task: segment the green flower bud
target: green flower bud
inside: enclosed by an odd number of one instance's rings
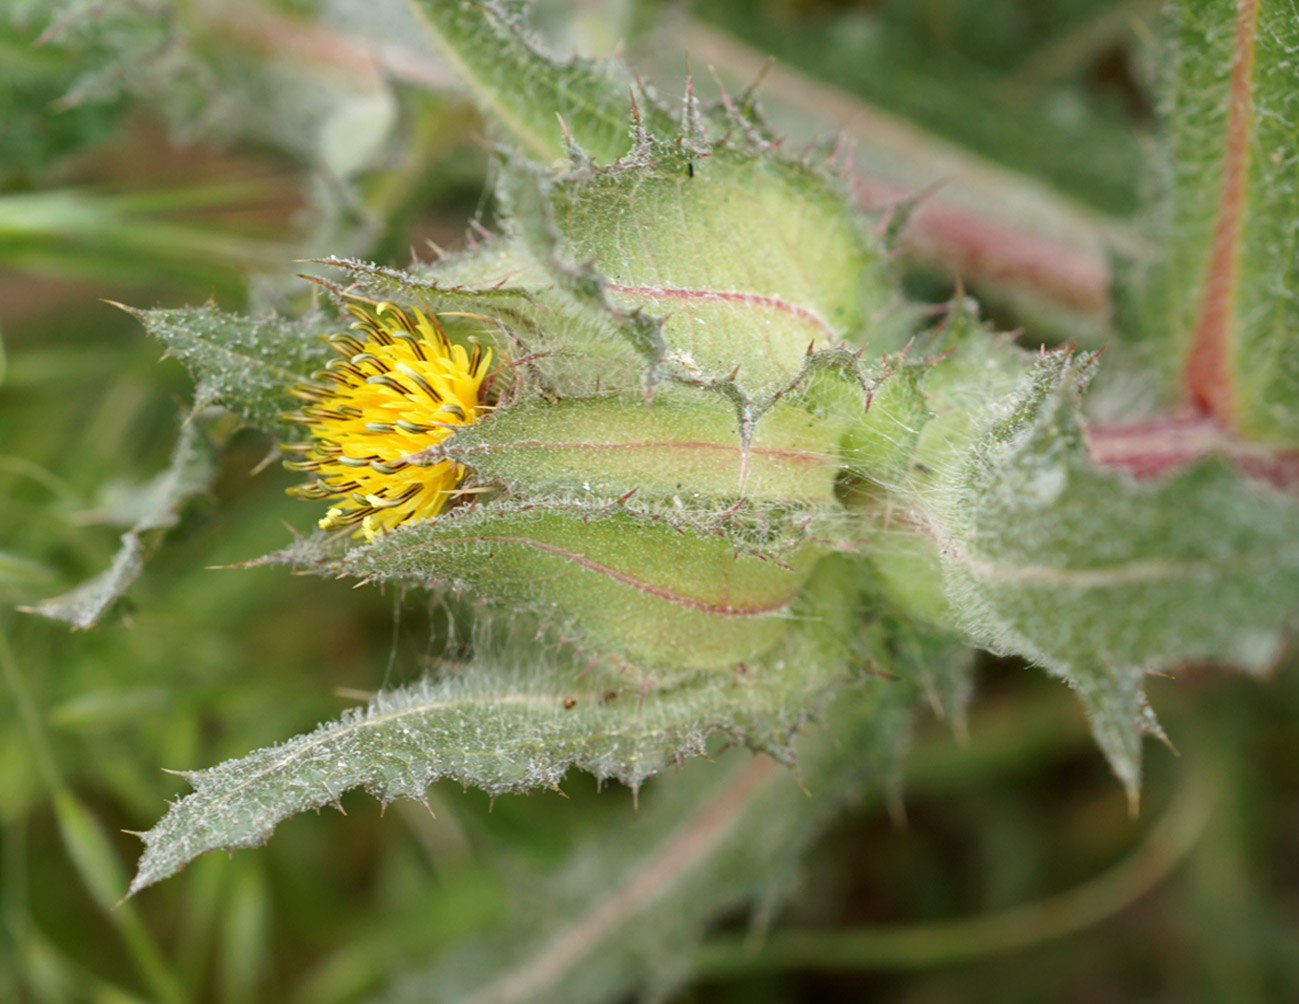
[[[647,665],[683,668],[732,667],[755,659],[781,639],[812,567],[827,548],[805,532],[815,517],[839,510],[834,491],[845,422],[816,416],[791,403],[778,401],[758,419],[745,442],[734,403],[702,388],[673,386],[651,398],[625,393],[557,400],[526,396],[514,403],[491,398],[490,354],[451,344],[435,317],[383,303],[353,305],[358,335],[334,335],[341,358],[315,382],[294,389],[308,403],[295,418],[308,425],[315,440],[292,448],[306,458],[289,464],[315,478],[294,492],[302,497],[334,502],[320,524],[326,530],[360,523],[368,543],[348,549],[334,567],[345,574],[450,585],[531,613],[600,652]]]

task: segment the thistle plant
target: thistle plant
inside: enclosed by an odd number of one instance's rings
[[[1147,675],[1207,662],[1262,673],[1279,660],[1299,602],[1299,464],[1292,136],[1295,89],[1281,83],[1294,17],[1266,0],[1180,5],[1167,32],[1169,162],[1154,259],[1127,263],[1123,320],[1151,351],[1115,357],[1070,345],[1047,349],[989,323],[967,296],[934,307],[910,302],[897,282],[895,252],[915,202],[862,210],[842,145],[789,151],[761,116],[757,91],[669,101],[615,64],[555,60],[534,45],[515,5],[417,0],[422,25],[456,67],[493,128],[500,220],[467,249],[396,268],[340,256],[312,262],[318,306],[302,318],[229,314],[212,306],[131,311],[196,377],[194,410],[161,493],[159,524],[202,485],[234,417],[271,435],[300,482],[302,525],[286,547],[247,563],[432,593],[463,629],[430,675],[281,745],[185,775],[193,788],[147,833],[133,894],[207,851],[263,844],[279,821],[362,786],[382,801],[422,797],[442,777],[498,795],[559,787],[572,769],[635,787],[685,759],[740,745],[837,792],[865,773],[900,778],[910,723],[926,704],[961,727],[976,650],[1023,657],[1076,691],[1102,753],[1137,807],[1144,736],[1165,737],[1142,686]],[[130,540],[115,568],[41,612],[89,625],[140,569]],[[1118,420],[1089,420],[1086,393],[1115,372],[1144,381],[1137,400],[1117,386]],[[803,735],[833,721],[840,747],[800,754]],[[1225,113],[1226,143],[1201,144],[1207,105]]]

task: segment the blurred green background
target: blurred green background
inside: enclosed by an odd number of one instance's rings
[[[313,514],[282,492],[296,478],[267,461],[271,443],[245,432],[226,451],[214,492],[188,505],[177,528],[148,537],[149,566],[111,616],[85,633],[18,610],[100,573],[118,547],[122,498],[165,466],[191,390],[187,375],[106,299],[148,308],[213,300],[230,309],[302,309],[312,296],[294,260],[336,253],[401,265],[427,246],[460,247],[468,220],[492,221],[489,149],[478,121],[397,0],[194,0],[106,5],[15,0],[0,26],[0,744],[0,999],[19,1001],[356,1001],[428,960],[467,953],[510,915],[517,876],[559,866],[576,842],[635,819],[630,793],[573,777],[565,793],[501,799],[439,785],[425,807],[347,796],[346,812],[290,819],[264,849],[201,859],[180,876],[118,906],[144,830],[187,785],[160,768],[199,768],[304,731],[371,691],[418,677],[447,616],[425,598],[290,576],[279,568],[219,569],[282,546]],[[904,812],[882,782],[824,831],[788,887],[766,962],[744,949],[745,913],[723,914],[683,1001],[1299,1001],[1299,676],[1285,666],[1263,684],[1197,668],[1150,685],[1152,701],[1181,756],[1151,744],[1142,816],[1133,821],[1067,690],[1014,662],[986,659],[965,740],[940,721],[920,722],[906,774]],[[1150,89],[1157,4],[1092,0],[925,0],[847,4],[817,0],[545,3],[537,22],[556,51],[625,51],[672,95],[689,56],[701,90],[740,86],[772,54],[763,97],[775,123],[801,141],[841,126],[854,138],[865,197],[942,182],[940,207],[979,207],[992,251],[1026,235],[1056,241],[1092,269],[1073,278],[984,268],[953,244],[915,239],[901,253],[909,290],[935,301],[963,283],[985,298],[995,319],[1040,341],[1108,338],[1108,248],[1137,245],[1154,107]],[[645,788],[642,804],[714,765],[698,762]],[[1050,900],[1103,874],[1088,896]],[[1039,913],[1005,911],[1048,899]]]

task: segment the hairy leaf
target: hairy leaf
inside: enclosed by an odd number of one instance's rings
[[[373,1000],[393,1004],[440,999],[477,1004],[512,1004],[525,1001],[582,1004],[625,998],[638,990],[650,999],[662,999],[690,975],[688,961],[707,924],[718,912],[759,903],[758,924],[782,895],[809,844],[844,803],[860,798],[864,789],[889,782],[908,737],[916,692],[912,682],[877,678],[842,693],[828,711],[832,735],[816,729],[799,743],[798,780],[765,761],[737,762],[733,753],[719,763],[696,766],[648,787],[642,807],[621,820],[616,841],[604,830],[587,838],[557,870],[519,883],[512,891],[514,922],[504,931],[465,950],[449,952],[433,967],[401,978]]]
[[[1184,395],[1201,410],[1249,437],[1289,448],[1299,445],[1299,229],[1299,89],[1295,85],[1295,53],[1299,46],[1299,21],[1289,0],[1188,0],[1172,8],[1165,93],[1168,109],[1167,204],[1162,236],[1166,249],[1141,316],[1150,334],[1169,347],[1164,356],[1180,369]]]
[[[921,431],[931,418],[930,405],[922,386],[931,369],[930,364],[894,361],[887,359],[882,376],[872,383],[869,398],[861,401],[861,388],[838,373],[829,373],[817,384],[811,378],[800,382],[809,385],[809,398],[834,396],[830,412],[853,417],[841,447],[842,462],[848,470],[875,485],[891,489],[900,483],[914,458]]]
[[[1038,183],[1046,157],[1073,174],[1110,173],[1126,193],[1125,215],[1136,203],[1141,151],[1129,122],[1116,121],[1098,136],[1074,115],[1058,115],[1062,100],[1079,112],[1092,89],[1065,87],[1055,79],[1036,95],[1037,115],[1022,103],[1026,81],[1014,75],[989,83],[990,95],[971,85],[970,64],[944,54],[977,36],[958,27],[957,6],[977,20],[1015,26],[1036,45],[1050,38],[1038,17],[1049,17],[1056,5],[1036,5],[1031,21],[1006,16],[1006,9],[978,0],[961,0],[939,19],[906,16],[913,5],[889,5],[818,18],[736,4],[726,22],[737,37],[696,20],[684,20],[671,37],[729,86],[741,87],[760,76],[763,108],[790,148],[837,133],[839,155],[854,167],[856,195],[869,207],[915,207],[892,215],[895,225],[905,219],[896,247],[902,261],[924,275],[925,288],[940,288],[958,274],[966,286],[1037,333],[1092,342],[1112,338],[1109,256],[1116,247],[1138,255],[1141,243],[1128,221],[1104,217],[1063,194],[1074,187],[1054,171],[1050,187]],[[1083,0],[1089,6],[1106,9],[1102,34],[1089,27],[1056,39],[1068,56],[1044,47],[1039,68],[1072,76],[1138,33],[1139,14],[1129,5]],[[654,48],[638,55],[638,64],[664,77],[676,72],[674,48],[657,40]],[[886,93],[939,113],[944,121],[907,113],[903,122],[887,111],[896,102]],[[954,87],[934,89],[935,72],[950,72]],[[781,40],[779,45],[758,41],[753,29]],[[1013,99],[1015,114],[989,114]],[[913,21],[918,37],[896,21]],[[1106,113],[1119,111],[1116,102],[1104,101]],[[1157,0],[1139,0],[1139,5],[1157,8]],[[1124,153],[1111,159],[1119,138]],[[959,135],[971,127],[982,136]]]
[[[515,647],[503,656],[481,656],[468,667],[448,670],[442,678],[376,697],[369,706],[283,744],[187,777],[194,786],[144,838],[146,847],[131,893],[166,877],[200,854],[214,849],[255,846],[266,841],[277,822],[297,812],[334,803],[349,789],[362,786],[384,802],[400,797],[422,798],[428,785],[444,777],[497,794],[557,787],[571,766],[637,787],[650,775],[703,751],[709,735],[722,734],[784,762],[793,761],[792,736],[846,676],[852,643],[841,612],[834,621],[790,634],[781,650],[741,674],[698,673],[664,684],[597,667],[583,673],[581,662],[562,654]],[[846,563],[837,569],[825,568],[816,589],[829,605],[852,604]]]
[[[503,361],[521,381],[518,388],[528,393],[538,389],[551,401],[557,396],[586,395],[641,383],[646,365],[621,325],[598,297],[574,297],[555,287],[553,278],[519,241],[492,239],[469,251],[399,270],[349,259],[324,259],[319,262],[345,270],[351,282],[339,292],[393,300],[435,312],[446,329],[495,344]]]
[[[1288,622],[1299,612],[1299,506],[1292,497],[1241,479],[1225,462],[1209,460],[1162,481],[1143,483],[1097,467],[1087,456],[1078,415],[1078,394],[1092,370],[1092,362],[1057,354],[1044,356],[972,446],[968,460],[952,470],[926,478],[923,526],[940,553],[949,603],[957,621],[975,642],[995,651],[1021,654],[1069,680],[1091,709],[1098,739],[1122,780],[1134,793],[1139,782],[1139,733],[1158,730],[1142,698],[1142,674],[1210,660],[1260,671],[1277,657]]]
[[[558,181],[549,191],[554,223],[562,239],[561,255],[575,263],[592,262],[606,281],[605,292],[616,310],[629,314],[639,310],[665,318],[655,363],[676,376],[708,382],[724,379],[739,365],[737,384],[750,397],[769,392],[798,374],[808,347],[823,348],[847,337],[860,344],[873,339],[873,319],[887,299],[881,251],[844,199],[816,171],[782,160],[769,150],[757,153],[718,144],[705,153],[661,142],[643,154],[643,162],[603,171],[578,171]],[[874,346],[881,351],[897,347],[888,342]]]
[[[244,416],[250,423],[267,430],[282,426],[281,413],[291,402],[285,391],[335,356],[322,337],[344,326],[337,320],[316,313],[294,321],[276,316],[253,318],[224,312],[211,305],[194,308],[140,310],[125,308],[143,323],[148,331],[166,345],[169,353],[187,364],[197,380],[196,407],[219,404]]]
[[[528,37],[516,14],[499,3],[469,3],[464,0],[415,0],[432,37],[453,64],[475,100],[506,133],[509,138],[543,163],[574,152],[565,143],[565,127],[584,152],[602,163],[610,163],[630,148],[631,99],[628,95],[628,81],[615,78],[615,65],[576,58],[561,63],[539,50],[534,39]],[[672,129],[672,120],[649,104],[645,109],[657,128]]]
[[[504,503],[454,510],[435,521],[405,526],[310,567],[316,572],[464,589],[517,610],[528,610],[592,645],[597,653],[621,653],[652,666],[729,669],[762,655],[786,633],[794,618],[818,614],[800,604],[800,596],[818,558],[828,550],[824,544],[774,532],[763,552],[742,541],[743,525],[736,527],[736,539],[726,533],[727,513],[716,513],[712,532],[688,523],[686,512],[678,523],[658,514],[639,513],[616,504]]]
[[[844,424],[820,419],[796,407],[777,405],[762,416],[748,445],[742,444],[734,407],[714,395],[658,393],[650,403],[624,396],[564,400],[555,404],[538,401],[498,410],[491,418],[459,431],[435,453],[472,469],[477,480],[532,491],[586,491],[616,498],[634,490],[639,498],[706,497],[831,503],[838,464],[836,449]]]
[[[342,270],[350,281],[342,293],[423,306],[434,312],[479,310],[503,321],[514,321],[531,327],[536,324],[539,309],[536,297],[545,280],[529,259],[514,247],[502,241],[491,241],[471,251],[444,257],[433,263],[418,263],[403,270],[354,259],[330,257],[313,262]]]

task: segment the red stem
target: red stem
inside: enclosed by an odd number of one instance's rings
[[[1199,318],[1183,374],[1185,396],[1196,410],[1228,427],[1234,426],[1236,407],[1232,382],[1230,350],[1230,327],[1235,299],[1251,133],[1254,48],[1258,11],[1257,0],[1239,0],[1234,57],[1230,87],[1230,103],[1221,195],[1206,274]]]

